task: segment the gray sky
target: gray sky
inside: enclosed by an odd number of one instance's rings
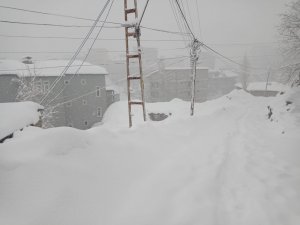
[[[280,21],[279,14],[285,12],[285,4],[291,0],[197,0],[199,7],[200,27],[199,24],[196,7],[196,0],[182,0],[188,3],[190,10],[187,10],[187,4],[185,4],[186,8],[187,17],[195,33],[203,41],[224,54],[238,60],[246,51],[250,54],[265,54],[256,50],[268,46],[275,46],[278,39],[277,27]],[[105,0],[0,0],[0,5],[71,15],[91,18],[95,18],[104,4]],[[1,41],[0,43],[1,51],[19,51],[23,52],[42,51],[75,51],[81,40],[45,39],[6,38],[0,37]],[[89,28],[68,28],[46,27],[23,25],[19,25],[0,23],[0,35],[21,35],[44,36],[67,36],[84,37]],[[150,0],[149,6],[146,12],[142,25],[169,30],[178,31],[178,28],[170,6],[169,0]],[[4,9],[0,9],[0,16],[1,20],[7,20],[29,22],[65,24],[90,25],[92,22],[27,13]],[[160,56],[186,55],[189,53],[185,50],[171,50],[169,49],[184,47],[184,42],[149,42],[143,41],[142,46],[155,47],[162,49],[160,52]],[[115,2],[108,20],[119,22],[123,22],[123,0],[115,0]],[[180,36],[145,30],[142,34],[142,39],[181,39]],[[124,41],[98,41],[96,47],[106,48],[113,51],[120,50],[124,50]],[[101,37],[106,38],[124,38],[124,29],[111,28],[102,30]],[[31,55],[38,59],[46,55],[28,54],[0,54],[0,58],[14,58],[27,55]],[[59,58],[58,54],[53,54],[45,56],[50,58]],[[139,7],[144,6],[145,0],[139,1]],[[248,43],[241,45],[239,43]]]

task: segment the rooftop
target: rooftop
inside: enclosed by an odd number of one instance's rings
[[[37,61],[32,64],[24,64],[23,62],[16,60],[0,60],[0,75],[16,75],[20,77],[29,76],[60,76],[63,71],[70,61],[67,60],[53,60]],[[108,73],[106,69],[102,67],[98,66],[85,62],[84,61],[83,65],[81,60],[75,60],[66,72],[65,74],[75,74],[77,71],[77,74],[98,74],[107,75]],[[80,67],[81,63],[82,64],[81,68]]]
[[[249,91],[262,91],[267,89],[267,91],[278,91],[278,92],[286,90],[288,87],[285,85],[281,83],[275,82],[268,82],[267,86],[266,87],[266,82],[252,82],[248,84],[247,89]],[[242,87],[241,83],[238,83],[234,86],[241,88],[243,88]]]

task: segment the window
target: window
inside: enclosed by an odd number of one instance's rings
[[[67,104],[67,107],[71,107],[72,106],[72,102],[67,102],[66,106]]]
[[[69,80],[64,80],[64,84],[67,85],[69,84]]]
[[[101,95],[101,91],[100,87],[96,87],[96,97],[100,97]]]
[[[83,105],[87,105],[87,101],[84,99],[83,98],[82,103]]]
[[[86,80],[85,79],[81,79],[81,84],[84,85],[86,84]]]
[[[49,89],[50,85],[49,81],[44,81],[44,90],[46,93]]]
[[[97,117],[101,117],[102,115],[102,111],[101,107],[98,107],[97,110]]]

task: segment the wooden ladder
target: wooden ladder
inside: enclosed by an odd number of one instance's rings
[[[146,120],[146,114],[144,96],[144,84],[143,80],[142,59],[141,53],[140,36],[140,28],[136,26],[133,24],[129,24],[129,15],[134,13],[134,17],[137,22],[138,18],[137,0],[132,0],[134,4],[134,8],[128,8],[128,0],[124,0],[124,12],[126,24],[125,27],[126,52],[126,56],[127,78],[127,83],[128,103],[129,125],[129,127],[132,127],[132,105],[138,105],[142,106],[143,112],[143,118],[145,122]],[[141,92],[140,97],[141,95],[141,99],[137,100],[133,100],[131,94],[131,81],[135,81],[133,80],[139,80],[140,82],[139,83]],[[136,60],[137,58],[138,62],[139,70],[139,75],[131,75],[130,65],[130,61],[132,60]],[[129,39],[132,38],[136,39],[137,43],[137,53],[133,54],[130,53],[129,48]]]

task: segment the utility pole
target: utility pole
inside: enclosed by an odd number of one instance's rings
[[[196,91],[196,76],[197,66],[197,62],[199,58],[199,54],[201,45],[202,45],[197,39],[193,39],[192,44],[191,42],[190,57],[192,69],[192,82],[191,99],[191,108],[190,115],[193,116],[194,114],[195,93]]]
[[[141,52],[140,37],[141,34],[140,29],[140,25],[141,21],[146,9],[149,0],[147,2],[142,14],[141,18],[138,18],[137,0],[132,0],[134,7],[132,8],[128,8],[128,0],[124,0],[124,12],[126,24],[124,25],[125,29],[126,53],[126,61],[127,81],[128,103],[129,125],[129,127],[132,127],[132,105],[141,105],[143,110],[143,118],[146,122],[146,113],[144,97],[144,83],[143,79],[142,60]],[[139,80],[140,91],[141,91],[140,95],[141,99],[137,100],[132,100],[131,91],[131,81],[135,80]],[[130,60],[132,60],[137,58],[139,66],[139,75],[132,75],[130,69]],[[135,38],[137,42],[137,53],[130,53],[129,48],[129,38]],[[129,17],[130,13],[132,15],[131,21]]]

